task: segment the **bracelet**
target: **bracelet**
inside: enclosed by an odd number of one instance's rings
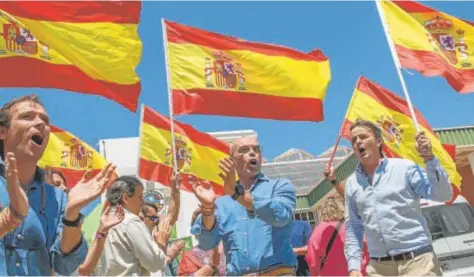
[[[16,211],[13,207],[9,206],[10,214],[12,216],[21,221],[27,216],[25,215],[23,215]]]
[[[213,211],[207,212],[202,212],[202,215],[205,216],[214,216],[214,209]]]

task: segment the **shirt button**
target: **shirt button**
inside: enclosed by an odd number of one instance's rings
[[[247,250],[245,248],[244,253],[247,254]]]
[[[18,240],[23,240],[23,236],[20,234],[18,234],[17,237]]]
[[[251,270],[249,269],[251,268],[247,267],[247,271]]]
[[[247,235],[245,231],[243,234],[245,237]]]
[[[20,263],[18,261],[16,264],[16,267],[20,267]]]

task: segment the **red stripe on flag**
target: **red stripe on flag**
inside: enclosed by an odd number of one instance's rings
[[[35,20],[59,22],[80,23],[109,22],[124,24],[138,24],[140,19],[141,5],[141,1],[50,1],[4,1],[0,3],[0,8],[11,15]]]
[[[0,74],[0,87],[29,87],[54,88],[72,91],[80,93],[98,95],[117,102],[133,112],[136,111],[141,88],[141,82],[130,85],[123,85],[103,81],[95,80],[91,78],[74,65],[61,65],[48,63],[34,58],[18,57],[9,57],[5,58],[0,58],[0,67],[2,71]]]
[[[423,75],[427,77],[439,76],[443,76],[451,87],[457,92],[466,94],[474,92],[474,69],[470,69],[466,70],[458,69],[449,64],[446,60],[435,52],[415,50],[409,49],[402,46],[396,45],[396,50],[402,66],[407,69],[412,69],[418,71]]]
[[[321,99],[309,98],[287,97],[275,96],[249,92],[237,92],[222,90],[196,89],[181,90],[173,89],[173,111],[175,115],[196,114],[220,115],[252,118],[259,118],[279,120],[300,121],[323,121],[324,117],[323,112],[323,103]]]
[[[144,159],[140,159],[139,174],[140,178],[151,181],[158,182],[165,186],[170,186],[170,177],[172,173],[172,168],[163,164],[152,162]],[[182,177],[182,184],[180,189],[185,191],[192,192],[192,187],[189,183],[189,178],[190,174],[181,173]],[[210,182],[212,188],[217,195],[224,195],[223,186],[214,182]],[[204,179],[197,178],[202,181]]]
[[[315,61],[319,62],[328,60],[328,57],[324,55],[322,51],[318,49],[313,50],[307,53],[304,53],[287,47],[271,44],[253,42],[201,29],[168,21],[166,21],[167,36],[168,42],[184,44],[187,43],[194,44],[218,50],[245,50],[271,56],[284,56],[294,60]]]

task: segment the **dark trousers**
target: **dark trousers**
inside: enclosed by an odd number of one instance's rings
[[[296,272],[296,276],[310,276],[309,268],[306,262],[305,257],[304,255],[298,255],[297,258],[298,264]]]

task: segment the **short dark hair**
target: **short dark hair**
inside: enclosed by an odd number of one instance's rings
[[[149,202],[145,202],[142,206],[144,207],[146,206],[150,207],[154,209],[157,214],[158,212],[158,207],[154,204]],[[144,211],[143,208],[142,211]]]
[[[382,141],[382,143],[379,148],[380,153],[383,157],[383,150],[382,152],[383,142],[383,138],[381,129],[375,124],[373,122],[359,118],[353,123],[350,129],[350,131],[357,127],[362,127],[370,130],[374,135],[376,139],[381,139]]]
[[[123,204],[122,199],[123,194],[126,193],[130,198],[134,195],[138,186],[144,187],[143,186],[142,182],[137,178],[133,176],[121,176],[112,183],[107,191],[106,196],[107,200],[109,201],[111,205]]]
[[[46,167],[44,171],[47,178],[52,177],[52,175],[56,174],[60,176],[64,181],[64,182],[67,186],[67,180],[62,172],[56,169],[48,167]]]
[[[11,108],[15,105],[24,102],[28,101],[29,102],[33,102],[40,105],[44,108],[43,104],[40,100],[39,96],[35,94],[31,94],[29,95],[24,96],[17,98],[16,98],[4,104],[0,109],[0,127],[3,128],[7,128],[10,126],[11,116]],[[4,161],[4,144],[3,140],[0,139],[0,156]]]

